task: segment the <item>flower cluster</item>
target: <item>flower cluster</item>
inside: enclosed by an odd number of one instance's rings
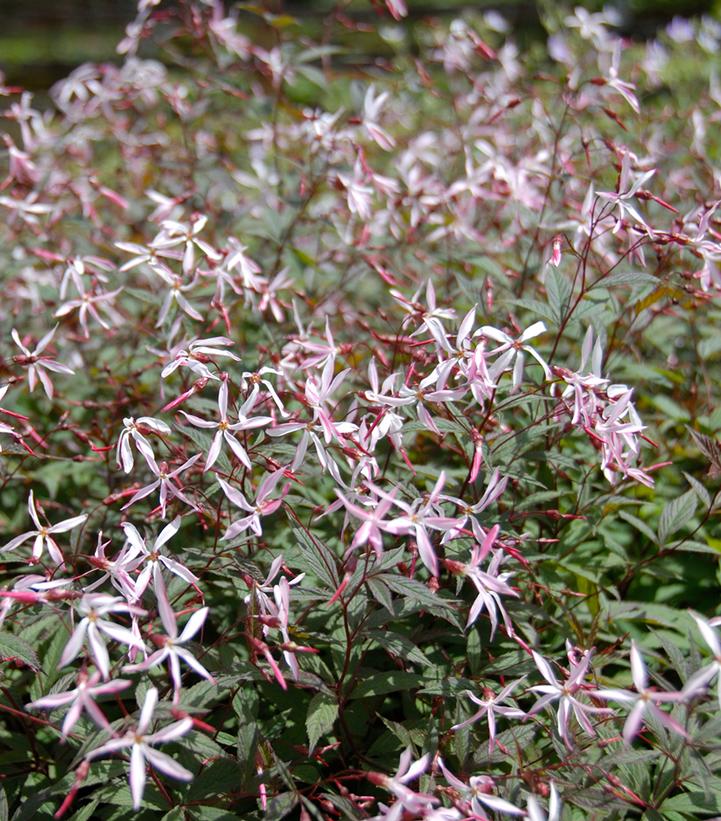
[[[721,812],[711,794],[720,775],[715,739],[721,695],[716,516],[721,458],[716,321],[721,290],[717,123],[721,94],[714,74],[697,93],[668,97],[666,69],[689,44],[714,54],[721,32],[714,22],[674,23],[652,43],[631,45],[616,34],[613,14],[549,10],[544,56],[522,55],[498,12],[406,29],[387,23],[374,33],[396,58],[354,73],[330,43],[310,47],[291,19],[247,6],[236,17],[220,0],[142,1],[118,48],[120,64],[83,65],[52,89],[48,113],[26,92],[2,85],[6,168],[0,194],[5,333],[0,335],[0,490],[4,510],[0,607],[1,712],[9,713],[6,792],[16,808],[35,792],[60,817],[77,801],[82,817],[104,817],[124,804],[150,815],[419,819],[674,817]],[[340,12],[326,22],[364,38],[371,27]],[[388,0],[377,13],[406,18],[403,0]],[[402,45],[412,30],[418,57]]]

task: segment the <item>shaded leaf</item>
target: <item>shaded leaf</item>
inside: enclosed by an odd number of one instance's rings
[[[309,743],[309,750],[311,753],[320,738],[330,732],[338,715],[338,701],[323,693],[316,693],[310,701],[306,717],[306,727]]]

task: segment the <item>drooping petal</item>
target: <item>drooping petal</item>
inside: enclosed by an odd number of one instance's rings
[[[131,751],[130,772],[129,778],[131,794],[133,801],[133,807],[136,811],[140,809],[146,778],[146,770],[144,753],[144,746],[139,743],[134,743]]]
[[[68,664],[77,657],[81,650],[84,642],[86,632],[89,624],[88,619],[84,618],[79,622],[67,643],[64,649],[58,664],[58,669]]]
[[[151,765],[166,775],[178,780],[185,781],[189,781],[193,779],[193,774],[166,754],[160,751],[146,746],[144,749],[145,756]]]

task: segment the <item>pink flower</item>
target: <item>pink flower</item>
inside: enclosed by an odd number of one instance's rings
[[[199,249],[210,259],[216,261],[222,259],[221,255],[206,242],[200,238],[199,234],[207,223],[207,216],[198,216],[188,224],[168,219],[161,223],[162,232],[151,242],[151,248],[165,250],[180,245],[184,246],[183,257],[183,273],[188,274],[193,271],[195,262],[195,246]]]
[[[641,186],[655,174],[655,170],[645,171],[632,182],[631,160],[628,153],[624,153],[621,170],[618,181],[617,192],[598,192],[598,197],[611,203],[617,207],[619,212],[619,217],[613,229],[613,233],[617,232],[626,218],[630,217],[643,227],[650,237],[652,233],[651,229],[636,207],[630,203],[635,197]]]
[[[684,687],[684,691],[692,697],[712,682],[716,677],[719,708],[721,709],[721,642],[711,622],[694,613],[691,613],[705,642],[713,655],[713,661],[691,676]],[[715,618],[712,623],[718,623]]]
[[[98,535],[97,547],[94,555],[86,558],[94,568],[104,571],[102,576],[83,589],[86,594],[92,592],[105,583],[109,579],[114,587],[121,593],[126,600],[130,601],[136,599],[135,584],[130,575],[138,566],[137,557],[139,551],[137,545],[125,544],[114,560],[107,559],[104,551],[111,541],[102,542],[102,530]]]
[[[547,684],[530,687],[531,691],[543,694],[530,711],[528,715],[534,715],[550,703],[558,700],[557,717],[557,728],[559,734],[570,750],[573,746],[569,733],[569,721],[571,714],[575,715],[577,721],[589,735],[596,735],[588,717],[590,714],[611,716],[614,712],[608,708],[598,708],[578,700],[577,695],[583,692],[588,692],[594,696],[599,694],[584,685],[584,680],[589,668],[593,650],[585,651],[579,659],[573,660],[572,648],[568,645],[571,664],[566,681],[560,684],[549,663],[537,652],[533,650],[533,659]]]
[[[218,376],[213,374],[208,368],[206,363],[213,362],[213,356],[227,357],[238,362],[240,358],[230,351],[224,350],[226,346],[234,344],[231,339],[220,336],[202,339],[195,339],[188,343],[183,343],[173,348],[170,355],[171,357],[160,373],[163,380],[180,367],[187,367],[202,378],[218,380]]]
[[[407,784],[416,779],[427,770],[431,756],[427,753],[412,764],[412,752],[409,747],[402,753],[396,774],[392,776],[374,772],[368,773],[368,780],[392,793],[397,799],[391,810],[384,818],[401,820],[404,816],[404,810],[416,816],[428,810],[439,803],[438,799],[431,795],[414,791]]]
[[[687,737],[687,732],[677,721],[658,707],[658,703],[674,703],[685,702],[694,696],[696,692],[666,692],[648,688],[648,673],[644,662],[636,643],[632,642],[630,657],[632,677],[637,693],[624,690],[604,689],[592,692],[595,697],[633,705],[624,725],[623,736],[625,743],[630,744],[641,729],[645,715],[649,713],[667,728],[683,737]]]
[[[135,442],[136,446],[150,465],[155,461],[152,448],[142,429],[146,428],[155,433],[170,434],[171,430],[167,424],[155,418],[143,416],[136,419],[127,416],[123,421],[124,427],[118,439],[116,451],[116,461],[119,467],[122,467],[126,474],[130,472],[135,464],[130,444],[131,440]]]
[[[88,314],[104,329],[109,330],[111,326],[98,311],[98,307],[102,305],[109,317],[113,321],[117,322],[122,319],[118,313],[109,304],[103,305],[113,300],[123,289],[119,288],[111,292],[103,293],[94,293],[81,291],[78,298],[66,301],[55,311],[54,318],[62,318],[78,308],[78,320],[86,340],[90,337],[87,321]]]
[[[249,529],[258,536],[262,535],[261,517],[268,515],[276,511],[282,502],[285,491],[281,491],[281,497],[274,499],[267,498],[275,491],[276,486],[283,477],[286,467],[281,468],[265,477],[258,488],[255,504],[251,505],[243,494],[218,477],[218,481],[225,494],[231,502],[250,514],[232,524],[221,539],[228,540]]]
[[[493,751],[496,741],[496,714],[510,718],[523,718],[527,714],[517,708],[502,706],[504,702],[515,688],[525,680],[525,676],[507,685],[496,695],[490,688],[484,688],[484,697],[480,699],[468,690],[465,694],[480,708],[472,717],[450,728],[455,731],[472,724],[485,717],[488,723],[489,737],[488,751],[490,755]]]
[[[21,349],[23,356],[14,358],[18,363],[28,367],[28,383],[30,391],[33,392],[38,381],[42,384],[48,398],[53,399],[53,385],[46,371],[69,374],[74,374],[73,370],[67,366],[59,363],[49,357],[40,355],[50,343],[57,329],[57,324],[51,331],[44,335],[32,351],[24,345],[17,331],[12,329],[11,335],[16,345]]]
[[[320,380],[314,375],[309,376],[305,383],[305,395],[308,405],[313,409],[314,419],[322,425],[324,433],[324,437],[327,444],[338,437],[332,417],[327,408],[333,394],[340,386],[349,373],[350,369],[343,370],[337,374],[334,373],[335,359],[329,358],[325,363]]]
[[[369,483],[369,487],[380,497],[390,501],[405,512],[404,516],[397,517],[386,523],[385,530],[396,535],[414,535],[420,557],[423,563],[433,576],[438,576],[439,572],[438,560],[433,546],[430,539],[429,528],[439,529],[436,521],[437,517],[434,509],[440,496],[440,492],[445,482],[445,472],[442,471],[431,492],[425,497],[418,497],[410,504],[400,501]]]
[[[26,709],[48,709],[52,710],[62,706],[70,705],[62,726],[62,733],[65,738],[80,717],[84,710],[95,722],[101,728],[110,729],[110,725],[105,716],[95,702],[96,698],[103,695],[120,693],[131,685],[130,681],[119,679],[113,680],[103,684],[97,684],[100,680],[100,673],[96,671],[90,676],[82,670],[78,676],[77,687],[71,690],[48,695],[26,705]]]
[[[134,599],[139,599],[145,591],[152,578],[153,585],[157,596],[159,590],[164,589],[162,578],[162,567],[194,587],[198,583],[198,578],[182,564],[162,554],[161,551],[165,544],[178,532],[181,521],[180,517],[176,517],[172,522],[164,527],[155,540],[151,548],[147,547],[146,540],[141,537],[136,527],[130,523],[121,524],[126,537],[134,552],[134,570],[143,562],[146,562],[134,584]]]
[[[395,531],[389,528],[390,522],[383,518],[395,503],[396,488],[392,490],[390,494],[385,495],[379,499],[368,498],[366,508],[352,502],[336,489],[336,494],[350,514],[362,522],[355,534],[350,546],[349,551],[362,546],[367,543],[372,547],[377,557],[381,558],[383,551],[383,545],[382,532],[394,533]]]
[[[121,509],[125,510],[139,500],[148,496],[158,488],[161,516],[165,518],[168,499],[176,498],[188,505],[196,511],[196,505],[186,497],[175,481],[179,474],[191,467],[197,460],[201,458],[201,454],[197,454],[172,471],[168,471],[166,463],[161,463],[160,467],[153,461],[148,463],[150,470],[156,476],[156,480],[138,490]]]
[[[500,343],[498,347],[489,352],[489,355],[499,355],[489,369],[490,378],[494,381],[513,364],[512,387],[514,391],[519,387],[522,380],[526,353],[530,354],[542,368],[546,379],[550,380],[552,376],[550,369],[540,355],[527,341],[547,331],[544,322],[540,321],[533,324],[528,328],[516,339],[501,331],[491,326],[484,326],[479,330],[484,336]]]

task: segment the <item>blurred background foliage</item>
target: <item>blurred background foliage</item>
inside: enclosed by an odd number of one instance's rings
[[[115,49],[127,23],[134,17],[136,3],[132,0],[0,0],[0,68],[8,84],[16,84],[41,93],[82,63],[118,60]],[[560,9],[582,6],[594,12],[610,5],[619,12],[623,35],[638,38],[650,37],[676,15],[689,16],[708,14],[721,18],[721,0],[614,0],[608,4],[600,0],[424,0],[407,0],[410,15],[401,25],[412,28],[430,17],[470,14],[491,10],[499,11],[508,19],[517,40],[525,41],[543,38],[544,30],[541,22],[549,13],[557,17]],[[233,3],[225,1],[226,8],[235,8],[247,27],[247,34],[254,39],[265,40],[267,32],[258,27],[258,7],[270,14],[295,17],[310,34],[317,34],[333,13],[339,11],[355,22],[392,22],[381,0],[260,0],[254,3]],[[379,56],[372,38],[355,38],[356,61],[371,61]],[[244,7],[253,12],[244,15]],[[164,7],[172,4],[165,0]]]

